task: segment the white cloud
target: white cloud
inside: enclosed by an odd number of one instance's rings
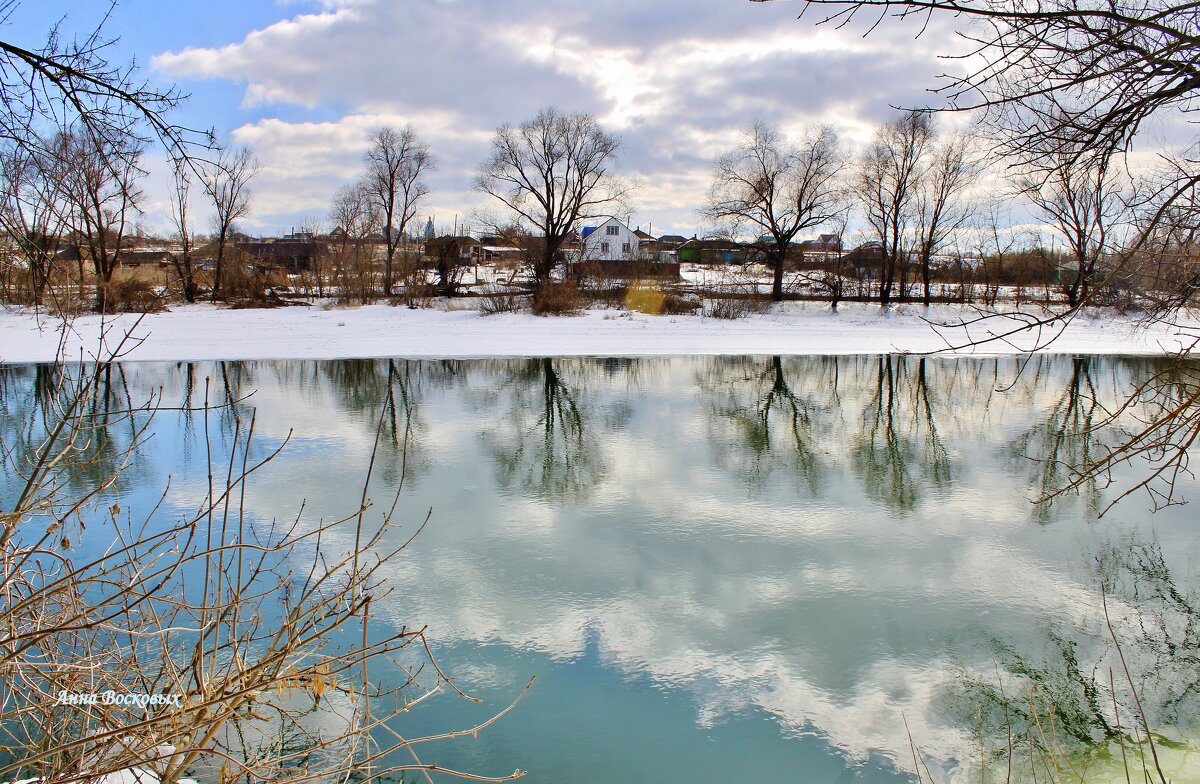
[[[796,6],[788,3],[755,4],[715,0],[609,4],[602,13],[567,2],[406,1],[356,0],[321,3],[321,10],[294,15],[224,46],[164,53],[153,59],[155,69],[181,80],[227,80],[242,86],[242,104],[258,118],[232,131],[235,140],[254,144],[265,166],[254,187],[257,201],[251,226],[262,230],[294,222],[296,214],[324,212],[336,187],[353,176],[369,128],[380,122],[413,122],[442,160],[430,206],[437,214],[468,213],[477,197],[470,190],[470,176],[485,154],[490,131],[504,122],[519,122],[547,103],[592,112],[624,139],[620,170],[644,183],[637,197],[635,222],[690,234],[707,184],[709,160],[732,143],[738,128],[760,118],[794,129],[807,122],[833,122],[850,142],[865,139],[872,124],[891,113],[888,102],[924,102],[924,88],[941,68],[930,50],[941,29],[915,41],[904,31],[882,31],[864,40],[857,32],[795,21]],[[320,115],[318,122],[296,118],[297,109]]]

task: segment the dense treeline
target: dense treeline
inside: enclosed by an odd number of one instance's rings
[[[1187,224],[1164,220],[1145,180],[1136,178],[1113,156],[1066,160],[1048,174],[976,148],[965,133],[942,131],[928,112],[909,111],[880,126],[864,149],[850,150],[829,126],[812,126],[789,135],[761,121],[748,128],[735,148],[715,158],[709,192],[696,212],[706,226],[694,242],[732,248],[737,262],[712,286],[693,279],[658,284],[702,299],[739,294],[756,299],[871,300],[881,302],[1026,303],[1076,307],[1084,303],[1157,306],[1188,301],[1198,266]],[[143,204],[145,140],[129,129],[97,135],[72,127],[31,144],[8,144],[0,159],[0,227],[4,234],[0,295],[6,302],[73,311],[149,311],[173,301],[264,305],[292,297],[333,298],[350,305],[389,300],[411,306],[462,292],[466,267],[478,267],[482,254],[473,237],[433,237],[420,218],[437,158],[413,128],[381,127],[368,140],[361,177],[334,193],[327,215],[265,249],[237,230],[253,206],[250,186],[259,166],[250,148],[212,144],[203,157],[177,160],[172,170],[172,234],[150,242],[135,234]],[[499,127],[474,183],[485,204],[475,214],[487,243],[503,248],[488,276],[533,292],[535,309],[545,312],[573,311],[593,300],[623,301],[630,279],[661,277],[672,250],[632,260],[642,264],[585,264],[579,233],[584,223],[606,214],[629,215],[633,189],[615,170],[621,141],[587,115],[548,108],[521,125]],[[149,243],[161,251],[151,264],[137,256]]]

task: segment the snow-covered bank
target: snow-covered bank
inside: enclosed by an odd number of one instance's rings
[[[329,309],[319,307],[231,310],[198,304],[144,317],[133,332],[136,344],[127,347],[126,359],[148,361],[396,357],[421,358],[456,358],[514,356],[786,355],[927,352],[967,343],[968,333],[961,328],[936,328],[929,322],[950,323],[979,318],[975,310],[943,306],[928,310],[910,306],[883,311],[875,305],[845,304],[837,314],[818,304],[787,303],[769,313],[732,321],[692,316],[651,316],[599,309],[576,317],[542,318],[520,313],[485,317],[473,311],[413,310],[382,305]],[[1028,330],[1003,340],[962,348],[959,353],[981,355],[1009,354],[1035,350],[1057,353],[1154,355],[1178,351],[1200,335],[1200,320],[1140,327],[1132,319],[1108,315],[1076,319],[1062,330]],[[50,362],[58,351],[61,321],[24,310],[0,310],[0,363]],[[73,320],[66,343],[67,356],[103,357],[101,334],[111,347],[138,321],[134,315],[104,318],[88,315]],[[996,318],[973,324],[969,336],[978,339],[1020,327],[1018,320]]]

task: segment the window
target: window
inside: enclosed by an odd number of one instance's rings
[[[611,236],[618,236],[620,233],[620,226],[611,225],[606,227],[606,235]]]
[[[622,243],[622,253],[626,255],[630,254],[630,243]]]
[[[610,244],[607,242],[602,242],[600,247],[602,254],[608,254],[610,249]]]

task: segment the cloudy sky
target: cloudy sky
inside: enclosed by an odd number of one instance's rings
[[[247,229],[269,235],[308,219],[324,220],[333,191],[356,178],[369,131],[382,124],[412,124],[440,159],[427,209],[447,230],[483,203],[470,184],[496,126],[523,121],[548,104],[593,113],[623,140],[617,169],[639,183],[631,222],[660,232],[694,233],[713,157],[732,145],[740,129],[761,118],[786,130],[817,122],[832,123],[850,147],[861,144],[875,124],[895,114],[894,105],[924,105],[946,64],[934,55],[951,47],[951,31],[934,27],[916,39],[917,26],[886,26],[864,39],[861,28],[837,30],[797,18],[801,5],[788,0],[760,4],[742,0],[618,0],[586,4],[571,0],[328,0],[319,3],[278,0],[120,0],[104,29],[120,39],[112,56],[135,59],[155,82],[176,85],[191,96],[178,119],[196,128],[215,128],[220,137],[253,146],[262,163]],[[25,0],[8,21],[7,39],[35,46],[57,20],[68,33],[91,30],[106,4],[93,0]],[[158,167],[147,186],[146,227],[165,228],[166,172]]]

